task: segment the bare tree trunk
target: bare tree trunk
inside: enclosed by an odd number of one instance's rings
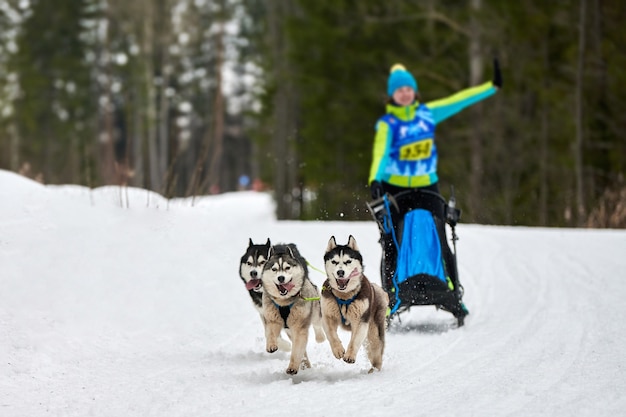
[[[122,8],[120,2],[108,0],[105,14],[105,27],[96,29],[103,29],[103,44],[101,53],[103,60],[102,76],[104,77],[104,86],[100,96],[104,98],[102,106],[98,101],[98,105],[103,107],[98,111],[98,143],[95,151],[100,163],[101,180],[104,184],[113,185],[127,184],[130,170],[126,159],[119,164],[115,151],[116,140],[120,138],[116,134],[115,114],[116,106],[113,89],[114,70],[112,66],[112,55],[111,38],[115,35],[111,28],[122,13]],[[85,162],[85,171],[86,183],[91,186],[91,176],[89,158],[89,151],[86,147],[80,156]],[[80,139],[76,138],[77,147]]]
[[[19,135],[18,130],[13,122],[11,122],[8,128],[8,134],[10,138],[9,143],[9,151],[10,155],[9,160],[9,165],[10,169],[14,172],[18,172],[20,168],[20,139]]]
[[[154,82],[154,67],[153,63],[154,53],[154,9],[151,1],[144,1],[145,11],[143,16],[142,45],[144,71],[143,76],[143,83],[145,90],[144,105],[145,103],[145,120],[149,170],[149,189],[159,191],[162,187],[162,178],[159,171],[157,134],[157,124],[156,94]]]
[[[548,163],[548,148],[549,126],[549,107],[546,102],[546,98],[543,98],[541,116],[541,126],[539,138],[540,143],[539,146],[539,179],[540,183],[539,188],[539,226],[545,226],[548,224],[548,186],[549,182]],[[548,74],[549,59],[547,43],[544,43],[543,48],[544,73]],[[544,85],[543,87],[545,91],[549,91],[549,78],[544,76],[543,81]]]
[[[292,116],[292,109],[295,104],[293,89],[289,74],[289,64],[285,42],[286,38],[282,30],[282,23],[290,14],[291,2],[287,1],[280,2],[268,1],[268,21],[271,50],[273,57],[273,78],[278,81],[273,103],[273,110],[274,130],[272,147],[275,160],[274,183],[275,200],[277,205],[277,218],[282,219],[291,219],[293,215],[292,204],[293,206],[292,189],[296,183],[297,160],[295,145],[295,122]]]
[[[282,80],[284,72],[284,56],[281,42],[284,38],[280,25],[283,17],[282,8],[283,3],[269,0],[268,3],[268,24],[270,35],[270,45],[273,57],[273,76],[275,80]],[[286,87],[284,82],[277,82],[277,89],[274,95],[273,102],[273,112],[274,132],[272,142],[272,147],[275,159],[278,156],[276,152],[281,151],[283,155],[286,148],[287,139],[285,130],[286,116]],[[277,204],[277,216],[280,220],[286,218],[287,212],[284,196],[286,191],[286,172],[284,163],[280,162],[274,164],[274,177],[273,181],[276,204]]]
[[[224,99],[222,89],[223,79],[222,75],[224,59],[224,21],[218,23],[218,31],[216,35],[216,51],[217,55],[216,66],[216,83],[214,104],[213,108],[212,151],[213,151],[210,162],[208,179],[210,193],[220,192],[220,176],[221,162],[223,151],[224,123]],[[224,7],[223,0],[222,7]]]
[[[224,28],[223,26],[224,22],[220,20],[218,32],[216,38],[216,85],[212,113],[203,141],[200,153],[196,162],[186,193],[187,196],[194,196],[205,188],[207,183],[209,184],[209,191],[214,192],[219,191],[220,172],[220,165],[223,148],[224,122],[224,100],[222,90],[223,79],[222,76],[222,70],[224,58],[223,32]],[[203,181],[203,172],[210,155],[211,153],[211,160],[208,169],[208,173]]]
[[[137,58],[137,64],[129,67],[131,71],[128,86],[124,93],[124,115],[128,122],[125,140],[126,142],[124,159],[116,166],[119,184],[141,187],[148,186],[145,173],[145,123],[145,111],[147,107],[145,85],[153,82],[150,76],[147,81],[144,66],[151,57],[150,48],[146,46],[146,26],[152,15],[151,0],[134,0],[130,2],[123,0],[106,0],[108,20],[121,22],[120,29],[124,36],[133,38],[141,47],[140,54]]]
[[[162,182],[157,191],[166,194],[165,186],[162,181],[168,182],[170,180],[165,180],[168,171],[169,151],[169,133],[168,129],[169,101],[167,94],[171,72],[169,45],[172,32],[171,21],[170,16],[171,12],[171,0],[161,0],[159,11],[159,40],[158,45],[161,58],[160,63],[160,70],[161,78],[158,86],[159,90],[158,121],[157,119],[158,131],[157,130],[158,143],[157,168],[159,180]]]
[[[105,94],[106,100],[103,117],[104,129],[100,134],[101,174],[102,182],[106,185],[112,185],[116,184],[115,177],[115,159],[113,139],[113,123],[110,87],[107,82]]]
[[[128,149],[132,150],[132,169],[133,173],[131,183],[136,186],[141,187],[145,186],[144,146],[144,133],[143,128],[144,124],[142,118],[141,106],[142,100],[141,88],[139,87],[138,83],[134,83],[133,87],[132,102],[132,111],[131,115],[132,123],[132,131],[129,136],[130,142],[127,147]]]
[[[109,34],[110,22],[113,18],[107,13],[107,21],[104,33],[103,46],[103,53],[105,57],[104,72],[106,80],[103,94],[105,99],[102,113],[103,131],[101,131],[99,136],[100,164],[100,169],[102,181],[105,185],[112,185],[116,183],[115,178],[115,163],[113,125],[113,108],[111,86],[111,70],[110,66],[111,58],[111,53],[109,45]]]
[[[186,197],[193,196],[197,194],[199,185],[201,181],[201,177],[204,170],[204,166],[208,158],[210,147],[210,138],[209,134],[206,134],[202,144],[200,152],[196,161],[195,166],[192,173],[191,178],[188,184],[186,192]]]
[[[471,145],[470,166],[470,191],[468,204],[474,219],[478,219],[481,208],[480,204],[482,193],[483,163],[483,151],[482,134],[480,126],[481,114],[481,107],[475,107],[470,110],[474,116],[471,128],[471,134],[470,141]],[[470,6],[471,12],[469,45],[470,85],[478,85],[483,79],[483,63],[480,33],[480,26],[476,16],[480,11],[482,7],[482,0],[471,0]]]
[[[583,92],[584,70],[585,42],[586,30],[586,0],[580,0],[579,27],[579,43],[576,82],[576,112],[575,116],[576,136],[576,140],[574,150],[575,154],[576,186],[577,222],[578,226],[584,226],[586,214],[584,199],[583,168],[583,144],[584,140],[583,123]]]
[[[430,34],[428,35],[432,35],[435,25],[435,18],[434,20],[432,16],[434,16],[436,11],[435,8],[434,0],[427,0],[426,3],[425,9],[427,10],[427,14],[426,31]]]

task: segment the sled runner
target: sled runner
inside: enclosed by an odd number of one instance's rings
[[[464,325],[464,319],[468,312],[462,301],[463,289],[459,282],[456,258],[456,237],[455,228],[460,216],[460,211],[455,206],[454,196],[448,204],[441,195],[433,191],[416,189],[401,192],[394,195],[386,194],[382,197],[369,203],[368,207],[379,227],[381,235],[380,241],[383,252],[381,263],[381,275],[382,287],[389,293],[390,302],[388,314],[390,320],[414,306],[433,305],[453,314],[459,326]],[[446,223],[450,226],[454,251],[449,246],[446,234]]]

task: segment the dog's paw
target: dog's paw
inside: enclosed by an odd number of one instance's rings
[[[334,355],[337,359],[341,359],[344,358],[345,352],[345,348],[344,350],[343,346],[339,345],[332,348],[333,353]]]
[[[355,357],[349,356],[348,357],[347,355],[343,357],[343,360],[347,363],[351,364],[355,363],[356,359]]]
[[[274,345],[270,346],[266,346],[268,347],[266,349],[268,353],[273,353],[277,351],[278,350],[278,346]]]
[[[382,368],[382,360],[374,360],[370,363],[372,364],[372,368],[370,369],[370,373],[376,370],[380,371]]]
[[[298,369],[288,368],[286,371],[287,374],[292,375],[296,375],[298,373]]]

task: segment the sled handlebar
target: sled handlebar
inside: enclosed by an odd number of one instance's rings
[[[447,204],[447,203],[443,196],[435,191],[421,189],[412,189],[400,192],[392,195],[393,198],[396,199],[415,194],[423,194],[439,199],[443,204]]]
[[[420,189],[411,189],[394,194],[386,193],[381,197],[366,204],[374,220],[380,223],[381,219],[385,213],[391,215],[391,210],[402,215],[414,209],[421,208],[428,210],[436,216],[454,227],[460,218],[460,210],[455,207],[455,199],[451,200],[451,204],[448,204],[442,195],[435,191]]]

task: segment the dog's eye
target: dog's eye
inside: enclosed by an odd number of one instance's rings
[[[350,260],[346,260],[345,263],[347,265],[351,264],[352,261]]]
[[[334,265],[338,265],[340,263],[337,261],[333,260],[330,262]]]
[[[284,267],[285,272],[286,271],[288,271],[292,268],[288,265]]]
[[[263,261],[260,261],[259,264],[261,266],[262,266],[267,262]]]
[[[247,263],[246,261],[246,265],[249,266],[253,266],[253,263],[248,261]]]

